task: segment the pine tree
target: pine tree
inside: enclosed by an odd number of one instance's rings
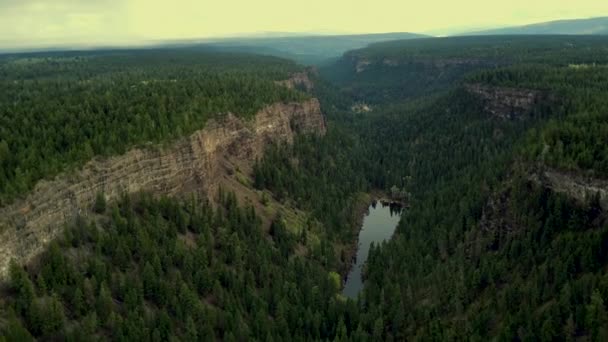
[[[99,295],[96,302],[96,308],[100,319],[104,322],[106,322],[110,314],[113,310],[113,302],[110,291],[104,281],[100,287]]]
[[[188,341],[197,341],[198,339],[198,333],[196,325],[194,321],[190,315],[186,320],[185,335],[185,340]]]
[[[98,192],[96,196],[95,201],[93,207],[93,211],[100,214],[105,212],[107,207],[105,195],[103,192]]]
[[[373,341],[383,341],[384,323],[382,318],[378,317],[375,321],[373,327]]]
[[[574,341],[574,339],[576,332],[576,327],[572,314],[570,314],[567,319],[565,324],[563,328],[563,335],[566,341]]]
[[[34,302],[36,294],[35,293],[34,287],[27,273],[19,266],[14,263],[12,263],[10,267],[11,279],[11,287],[17,295],[14,305],[15,311],[21,315],[26,315],[30,309],[31,303]]]
[[[44,335],[48,335],[52,333],[56,332],[62,329],[65,321],[64,308],[58,296],[54,294],[50,299],[48,305],[44,310],[43,325],[42,331]]]
[[[72,306],[74,314],[78,317],[86,312],[86,308],[84,296],[79,286],[73,293],[72,300]]]
[[[603,338],[608,337],[608,335],[606,335],[608,323],[608,316],[605,309],[604,302],[599,291],[595,289],[591,297],[590,302],[586,308],[587,313],[586,316],[586,325],[589,330],[591,337],[593,341],[599,341]]]
[[[0,342],[4,336],[7,342],[14,341],[24,341],[22,342],[34,341],[33,337],[30,333],[22,324],[16,317],[12,316],[7,324],[4,328],[0,330]]]

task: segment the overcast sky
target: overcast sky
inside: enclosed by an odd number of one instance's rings
[[[608,16],[608,0],[353,0],[129,0],[0,0],[0,47],[49,46],[71,44],[126,44],[151,40],[177,39],[222,36],[274,31],[289,32],[355,33],[372,32],[413,32],[443,34],[459,32],[463,30],[525,24],[549,20]]]

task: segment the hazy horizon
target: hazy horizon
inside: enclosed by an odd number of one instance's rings
[[[436,0],[422,2],[389,0],[380,0],[373,2],[358,2],[339,0],[330,2],[315,0],[293,4],[278,0],[209,2],[211,1],[176,0],[169,3],[153,0],[0,0],[0,48],[9,49],[66,46],[135,45],[156,41],[253,36],[278,32],[285,34],[352,34],[398,32],[407,32],[436,35],[450,35],[474,30],[523,25],[548,21],[597,17],[608,15],[608,3],[594,0],[569,1],[541,0],[534,2],[518,0],[501,1],[464,0],[459,2]]]

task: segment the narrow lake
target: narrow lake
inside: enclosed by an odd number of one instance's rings
[[[400,219],[401,209],[378,203],[370,205],[369,210],[363,221],[363,225],[359,235],[359,242],[355,261],[352,266],[347,278],[342,294],[351,298],[356,298],[359,293],[363,288],[362,272],[362,268],[368,257],[370,246],[372,242],[376,245],[391,238],[395,230]]]

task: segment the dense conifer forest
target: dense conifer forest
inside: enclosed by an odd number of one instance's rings
[[[298,67],[282,60],[250,57],[228,64],[231,71],[216,76],[219,85],[236,76],[255,99],[287,101],[303,96],[317,96],[329,123],[325,137],[299,135],[292,145],[271,145],[251,169],[254,188],[271,193],[274,201],[294,203],[321,224],[323,240],[314,242],[305,230],[297,234],[278,216],[266,227],[253,208],[237,202],[235,194],[221,190],[215,206],[200,198],[173,199],[141,194],[111,204],[99,199],[92,220],[77,219],[37,262],[27,267],[12,266],[10,283],[2,289],[0,325],[6,340],[214,340],[450,341],[454,340],[547,341],[604,341],[608,339],[608,225],[602,193],[589,193],[582,199],[556,190],[540,177],[546,170],[600,182],[608,178],[608,161],[606,37],[471,37],[388,42],[347,53],[342,60],[314,75],[315,89],[308,95],[277,89],[270,80],[283,78]],[[340,295],[342,283],[337,267],[345,261],[334,246],[353,243],[357,222],[352,216],[362,193],[399,191],[409,204],[391,241],[372,247],[365,272],[365,287],[356,300]],[[518,114],[511,117],[495,115],[487,109],[489,102],[467,89],[470,84],[498,89],[512,89],[543,94],[530,108],[510,108]],[[120,140],[120,147],[92,151],[93,155],[117,153],[129,145]],[[258,108],[250,102],[237,102],[245,115]],[[176,122],[162,137],[185,134]],[[183,77],[198,85],[199,77],[184,71]],[[182,61],[174,67],[183,71],[194,66]],[[26,162],[12,152],[15,160],[3,167]],[[359,103],[369,104],[370,111],[355,110]],[[96,79],[104,68],[90,71]],[[166,101],[177,102],[174,95],[166,95]],[[49,155],[54,163],[64,162]]]
[[[29,340],[33,338],[84,341],[103,339],[134,341],[201,340],[300,340],[325,339],[336,334],[336,327],[344,326],[344,315],[356,314],[356,306],[336,297],[341,285],[339,279],[326,272],[324,261],[331,248],[313,252],[311,259],[292,255],[292,249],[301,237],[293,234],[278,220],[272,223],[269,233],[264,230],[252,207],[240,207],[232,193],[224,193],[221,189],[218,195],[221,205],[214,209],[206,202],[195,199],[180,201],[164,198],[157,200],[146,194],[123,200],[107,207],[99,204],[98,213],[108,215],[93,223],[79,220],[67,229],[64,237],[52,245],[36,267],[35,275],[27,273],[17,266],[11,270],[12,280],[8,290],[13,299],[9,302],[10,312],[5,333],[8,341]]]

